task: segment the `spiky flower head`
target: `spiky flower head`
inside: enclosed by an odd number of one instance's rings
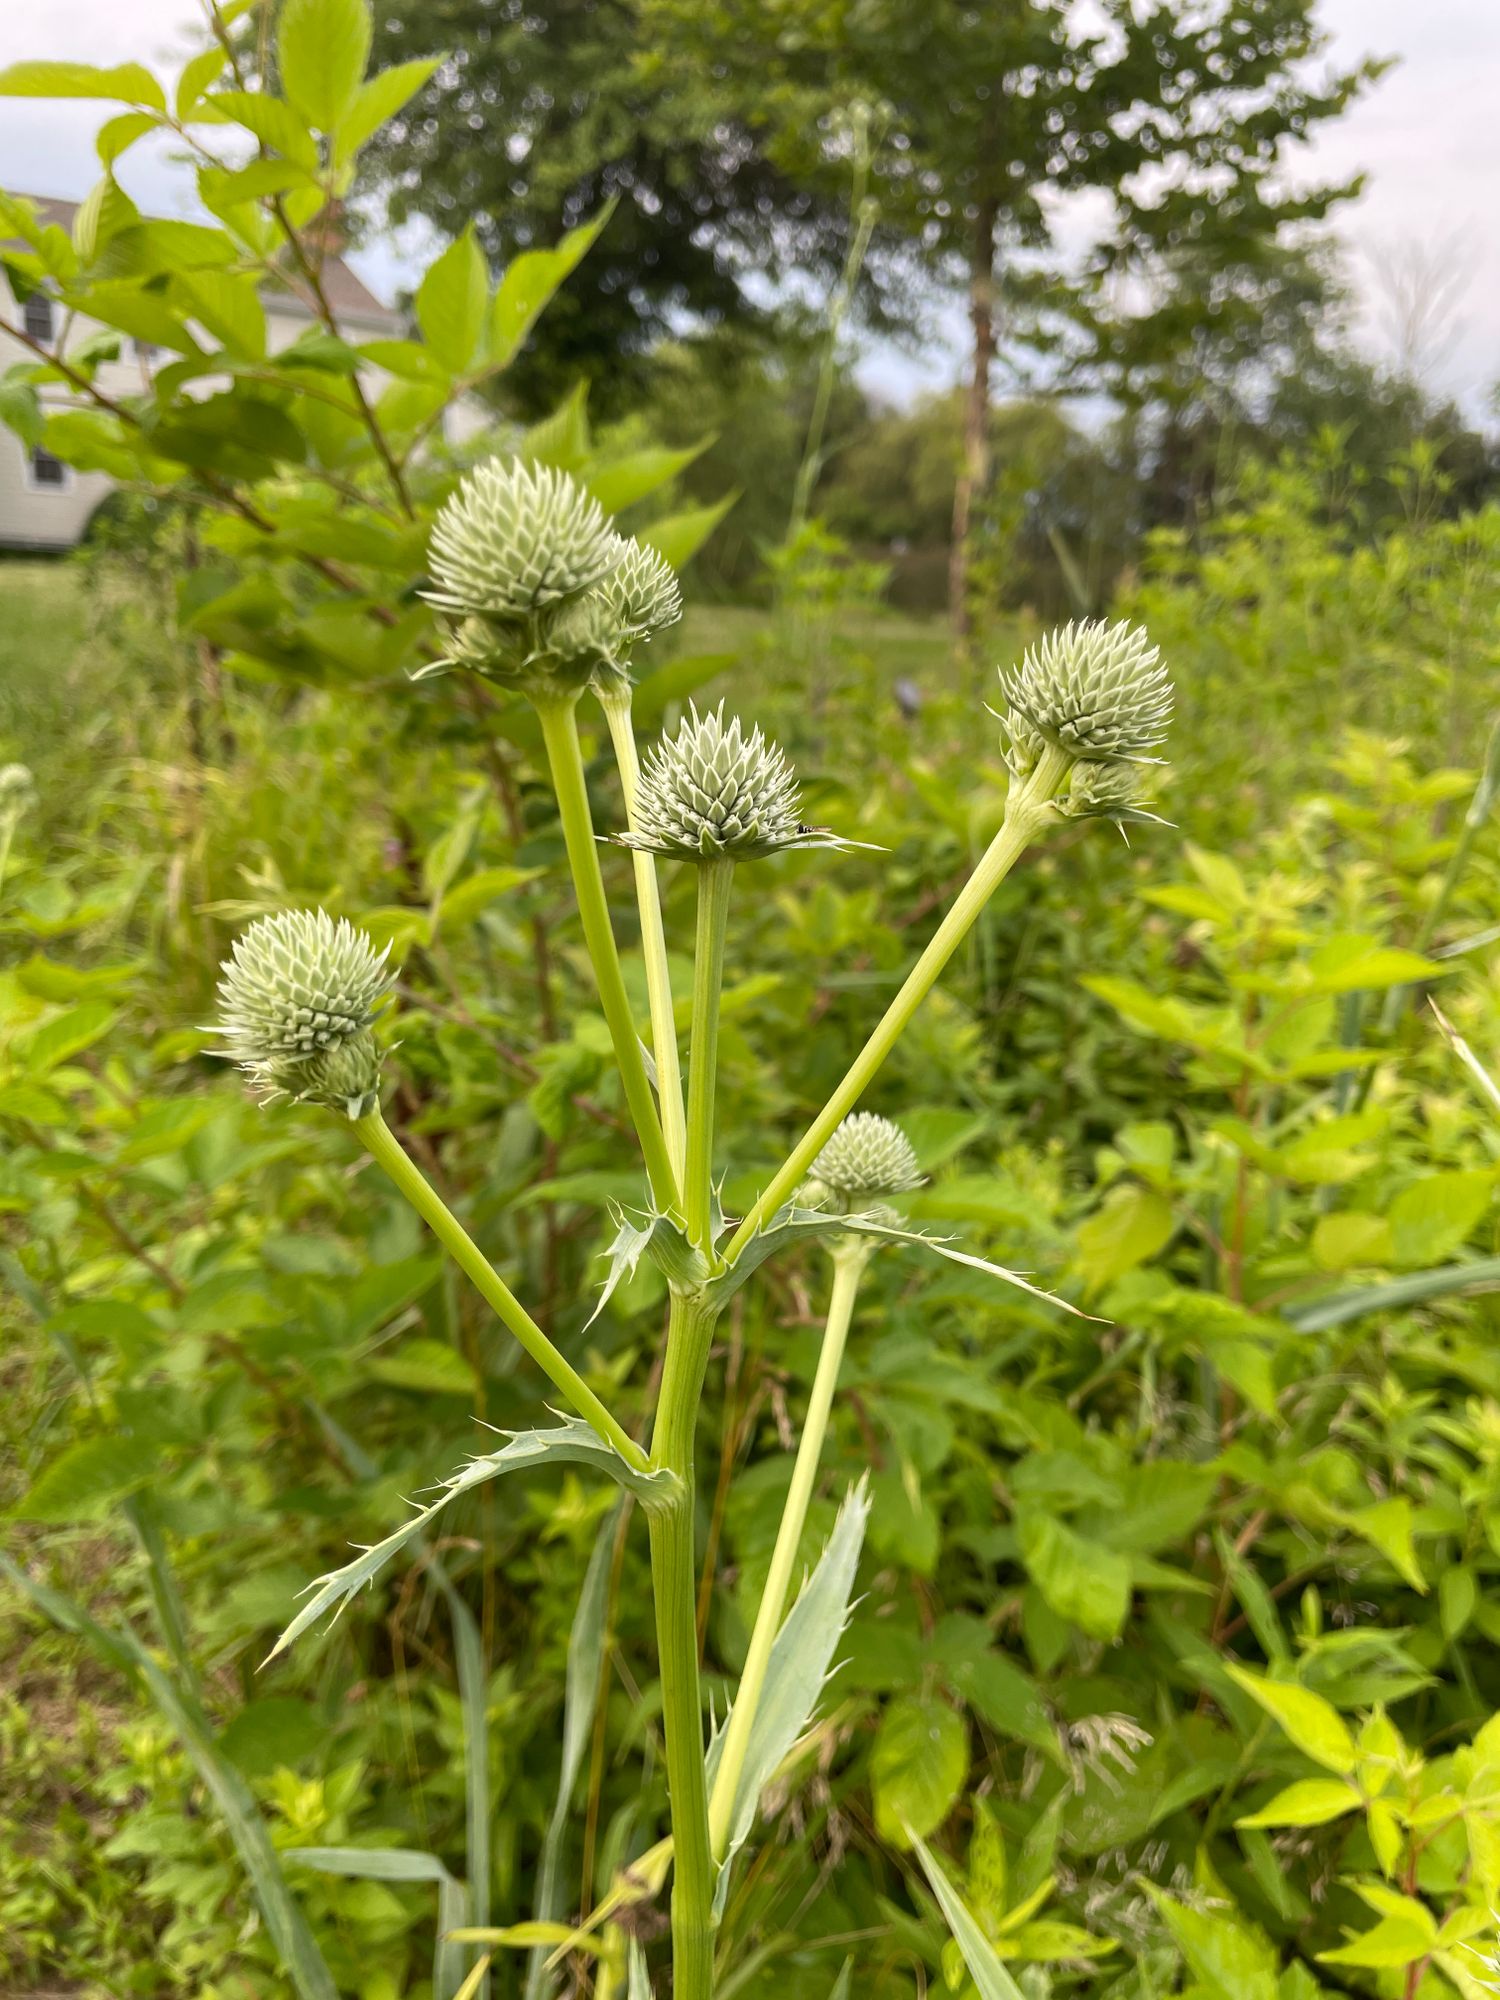
[[[1122,826],[1129,824],[1164,824],[1159,815],[1147,809],[1148,795],[1144,789],[1142,766],[1130,763],[1085,762],[1074,766],[1061,807],[1068,817],[1092,817],[1109,819]]]
[[[1166,734],[1173,707],[1169,674],[1144,629],[1122,621],[1074,621],[1050,633],[1026,652],[1019,666],[1001,670],[1001,686],[1012,713],[1012,744],[1023,763],[1034,761],[1037,737],[1078,761],[1150,761]]]
[[[795,775],[782,750],[764,738],[758,726],[747,733],[736,716],[726,721],[721,707],[701,717],[694,706],[675,737],[665,736],[647,756],[638,787],[634,831],[620,836],[621,843],[665,855],[700,860],[753,858],[793,848],[839,844],[823,830],[804,826],[798,818],[799,796]]]
[[[812,1178],[835,1195],[863,1209],[877,1199],[907,1193],[919,1186],[923,1179],[913,1146],[897,1124],[877,1114],[860,1111],[844,1118],[813,1161]]]
[[[389,946],[378,952],[364,933],[318,909],[282,912],[257,920],[234,944],[218,987],[220,1013],[217,1025],[225,1045],[214,1052],[234,1062],[248,1075],[259,1094],[317,1102],[358,1118],[376,1107],[381,1055],[371,1028],[388,998],[394,978],[386,962]]]
[[[461,617],[472,615],[504,621],[521,620],[573,599],[605,578],[620,562],[624,547],[597,500],[563,471],[518,460],[491,459],[469,473],[439,513],[430,538],[430,567],[435,588],[423,594],[439,609]]]
[[[626,539],[619,563],[599,587],[599,593],[616,616],[629,642],[646,640],[681,620],[683,605],[681,590],[675,570],[657,551],[631,537]]]

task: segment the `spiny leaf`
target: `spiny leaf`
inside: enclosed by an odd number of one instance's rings
[[[513,1434],[498,1452],[474,1457],[442,1483],[439,1497],[383,1540],[362,1552],[356,1560],[313,1581],[311,1597],[279,1638],[267,1660],[275,1657],[327,1612],[340,1606],[368,1583],[459,1494],[509,1472],[562,1462],[586,1464],[607,1473],[650,1507],[676,1489],[676,1481],[669,1473],[638,1473],[582,1419],[565,1418],[557,1429]]]

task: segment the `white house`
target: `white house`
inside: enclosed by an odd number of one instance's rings
[[[95,509],[115,484],[106,474],[74,471],[41,448],[27,449],[12,431],[0,427],[0,548],[62,551],[78,544]],[[406,328],[401,314],[381,304],[341,257],[329,256],[322,269],[325,292],[342,329],[351,340],[400,337]],[[0,371],[33,355],[7,328],[23,327],[30,338],[51,349],[61,333],[61,311],[54,300],[36,293],[19,306],[6,288],[0,288]],[[158,358],[149,345],[120,334],[120,358],[102,363],[95,378],[101,391],[116,396],[140,392]],[[271,352],[281,351],[306,330],[311,316],[304,302],[284,290],[268,289],[262,293]],[[70,230],[78,204],[31,195],[41,220]],[[70,339],[80,342],[99,329],[96,323],[78,316],[71,324]],[[43,401],[62,408],[72,401],[68,391],[59,385],[42,390]]]

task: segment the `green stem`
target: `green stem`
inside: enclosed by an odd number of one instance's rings
[[[713,1141],[722,973],[734,862],[719,858],[698,863],[699,876],[689,1072],[686,1168],[684,1192],[688,1238],[695,1247],[712,1255]]]
[[[716,1315],[714,1305],[699,1293],[673,1293],[652,1453],[652,1465],[674,1472],[681,1484],[680,1498],[648,1515],[674,1855],[672,1906],[673,2000],[712,2000],[714,1866],[709,1838],[696,1615],[695,1506],[695,1441],[696,1421]]]
[[[686,1171],[686,1123],[673,998],[655,856],[636,849],[633,862],[645,962],[660,1108],[667,1149],[680,1185]],[[627,821],[632,831],[636,830],[636,799],[639,782],[639,761],[630,712],[630,692],[627,685],[622,693],[599,694],[615,751]]]
[[[871,1082],[991,896],[1049,817],[1052,799],[1074,760],[1050,746],[1043,752],[1031,774],[1012,789],[1001,828],[839,1086],[733,1234],[722,1255],[731,1266],[743,1248],[806,1175],[816,1155]]]
[[[461,1224],[402,1149],[378,1110],[353,1122],[355,1129],[371,1154],[516,1339],[585,1420],[638,1471],[646,1470],[649,1463],[644,1453],[509,1290]]]
[[[874,1246],[856,1241],[833,1252],[834,1274],[822,1346],[790,1486],[737,1693],[728,1720],[710,1806],[710,1838],[715,1861],[722,1864],[727,1852],[736,1797],[755,1716],[762,1696],[773,1642],[781,1625],[810,1504],[861,1275]]]
[[[631,1116],[638,1135],[656,1206],[670,1215],[680,1207],[678,1187],[628,998],[613,933],[590,811],[576,721],[577,693],[556,697],[534,698],[549,761],[584,934]]]

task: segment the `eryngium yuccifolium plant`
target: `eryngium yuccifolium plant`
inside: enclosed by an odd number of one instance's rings
[[[1000,670],[1001,687],[1012,712],[1010,727],[1013,761],[1022,772],[1030,769],[1045,742],[1077,760],[1111,762],[1150,761],[1165,737],[1172,712],[1172,689],[1167,671],[1145,631],[1124,621],[1075,621],[1050,633],[1026,651],[1019,666]]]
[[[888,1197],[910,1192],[924,1181],[913,1147],[898,1125],[878,1114],[861,1112],[845,1117],[816,1157],[809,1177],[797,1199],[809,1205],[866,1211]]]
[[[261,1095],[318,1103],[358,1119],[376,1107],[381,1054],[371,1029],[389,995],[394,978],[386,962],[389,946],[377,952],[368,938],[346,921],[317,910],[281,912],[256,921],[234,944],[218,987],[220,1013],[217,1025],[225,1045],[214,1052],[238,1064]]]
[[[0,766],[0,819],[16,820],[36,802],[36,784],[33,772],[23,763],[15,762]]]
[[[683,605],[677,573],[661,554],[631,537],[625,541],[620,561],[596,591],[616,618],[627,645],[647,639],[681,620]]]
[[[430,568],[435,587],[423,595],[443,612],[507,622],[522,620],[577,597],[607,576],[621,561],[624,544],[611,527],[599,502],[565,472],[549,467],[490,460],[473,469],[439,512],[430,540]]]
[[[666,856],[696,859],[749,859],[795,848],[837,844],[824,830],[804,826],[799,820],[799,795],[795,775],[782,750],[765,739],[758,727],[746,734],[738,718],[725,720],[722,707],[701,717],[694,706],[675,737],[665,736],[645,760],[636,800],[636,831],[618,837],[622,843]]]
[[[1108,818],[1119,824],[1162,823],[1160,816],[1146,809],[1150,800],[1144,790],[1142,767],[1132,763],[1087,762],[1076,765],[1072,771],[1062,808],[1068,816],[1078,818],[1091,817]]]

